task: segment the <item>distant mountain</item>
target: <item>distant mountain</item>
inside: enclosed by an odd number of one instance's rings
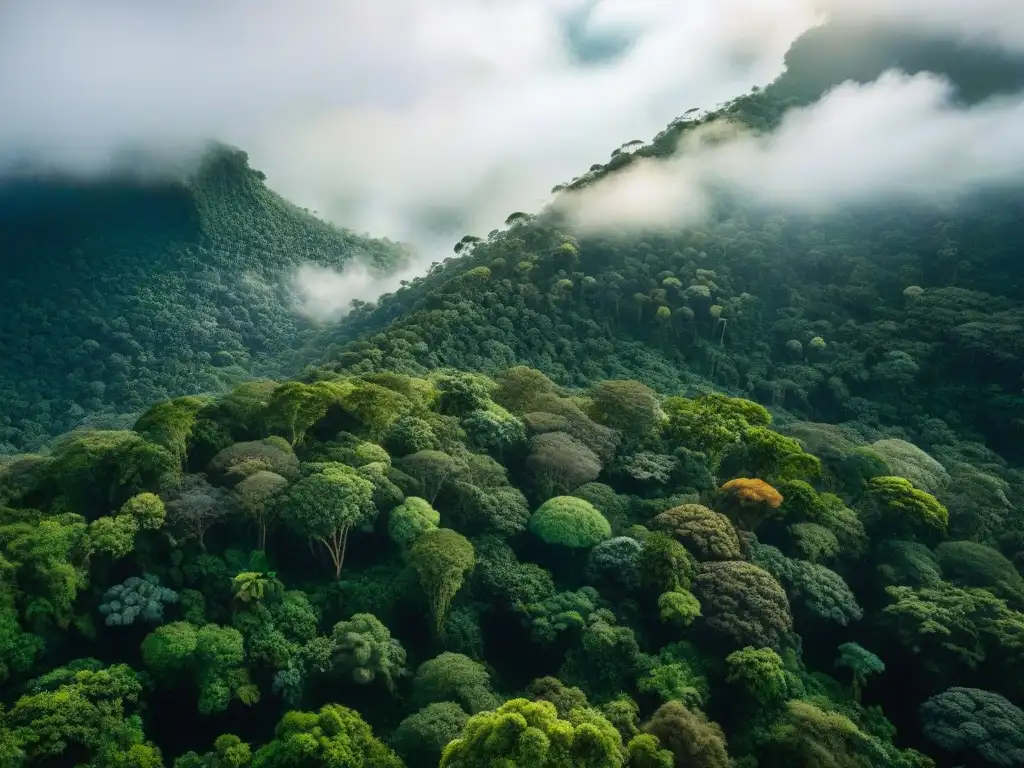
[[[282,199],[264,186],[262,174],[249,168],[245,153],[221,147],[211,151],[193,177],[181,182],[146,183],[122,179],[104,179],[85,182],[62,178],[21,178],[0,185],[0,404],[0,448],[24,450],[97,415],[134,412],[163,397],[222,388],[225,383],[253,375],[271,375],[294,370],[296,351],[312,332],[308,324],[292,312],[285,276],[301,262],[337,266],[358,255],[384,268],[402,256],[397,244],[368,240],[327,224]]]

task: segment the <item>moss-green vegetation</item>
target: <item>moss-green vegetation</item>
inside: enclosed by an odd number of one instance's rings
[[[393,266],[406,254],[396,243],[370,240],[329,225],[271,193],[242,152],[219,147],[192,177],[180,183],[138,184],[123,180],[79,185],[58,180],[0,184],[0,394],[0,453],[35,448],[54,435],[84,423],[109,423],[114,416],[136,413],[166,396],[216,391],[252,375],[280,375],[305,364],[300,351],[316,331],[295,313],[290,277],[301,263],[337,268],[354,258],[380,270]],[[173,428],[163,439],[174,440]]]
[[[527,444],[496,461],[462,427],[480,411],[498,410],[518,425],[542,403],[571,402],[580,414],[555,424],[580,434],[603,434],[592,395],[563,389],[520,367],[491,380],[474,375],[473,397],[444,397],[460,374],[450,370],[420,378],[343,375],[319,381],[318,407],[302,411],[305,384],[267,384],[264,397],[242,409],[250,384],[204,402],[184,419],[163,403],[140,419],[138,432],[86,432],[67,436],[49,454],[4,465],[0,516],[2,674],[7,694],[0,735],[14,766],[43,765],[54,754],[96,765],[147,759],[147,765],[289,764],[300,752],[315,765],[342,749],[356,765],[481,765],[500,758],[556,766],[729,765],[811,758],[827,745],[841,745],[847,764],[929,765],[924,753],[991,755],[1020,741],[995,727],[1020,717],[1010,701],[1021,695],[1018,644],[1024,625],[1015,542],[952,540],[937,516],[950,486],[929,494],[897,475],[825,474],[770,485],[760,477],[730,478],[699,435],[736,435],[725,453],[751,455],[774,433],[767,413],[748,400],[664,397],[615,382],[595,393],[644,392],[655,412],[701,413],[699,434],[673,417],[612,427],[600,473],[578,493],[555,494]],[[713,483],[694,487],[685,473],[643,486],[615,468],[632,452],[675,457],[682,449]],[[431,448],[392,438],[400,419],[432,434]],[[992,744],[967,743],[968,722],[981,722]],[[399,419],[353,403],[387,402]],[[910,732],[894,744],[889,714]],[[748,505],[767,500],[772,513],[754,516]],[[169,442],[168,417],[181,437]]]
[[[24,448],[76,422],[78,411],[144,411],[129,423],[70,431],[47,446],[0,462],[0,768],[436,768],[536,766],[540,768],[922,768],[1021,764],[1024,754],[1024,577],[1023,471],[1018,470],[1022,317],[1013,249],[1020,220],[1003,217],[1005,198],[955,219],[893,209],[798,221],[745,212],[722,200],[721,216],[697,231],[594,238],[571,232],[549,212],[511,215],[503,231],[460,241],[454,257],[375,306],[366,306],[296,357],[305,335],[282,301],[223,277],[226,263],[266,277],[294,263],[286,252],[332,264],[358,243],[273,199],[239,155],[227,154],[175,193],[179,220],[139,219],[111,245],[85,247],[54,280],[84,303],[48,304],[26,288],[28,334],[8,341],[0,381],[7,404],[2,442]],[[724,114],[764,129],[815,80],[793,74],[698,121],[680,119],[650,144],[623,151],[572,184],[585,184],[642,156],[667,156],[681,133]],[[295,380],[277,380],[303,353],[323,362]],[[69,357],[47,357],[41,328],[65,338]],[[96,286],[123,266],[124,292],[100,294]],[[274,376],[224,387],[231,378],[256,372]],[[396,252],[384,243],[370,257],[384,265]]]

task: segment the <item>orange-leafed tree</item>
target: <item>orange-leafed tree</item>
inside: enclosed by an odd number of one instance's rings
[[[783,496],[776,488],[764,481],[756,478],[736,478],[723,484],[719,490],[722,511],[737,525],[749,531],[754,531],[766,518],[779,516],[783,500]]]

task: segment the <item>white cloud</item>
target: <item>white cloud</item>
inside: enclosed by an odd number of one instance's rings
[[[312,264],[301,265],[292,276],[291,283],[296,295],[295,312],[316,323],[328,323],[337,320],[349,311],[352,300],[369,301],[398,285],[397,279],[380,277],[374,274],[363,263],[353,263],[340,272]]]
[[[683,4],[646,0],[310,0],[298,5],[284,0],[140,3],[127,0],[37,0],[0,6],[0,146],[7,151],[32,149],[55,165],[86,172],[105,168],[116,148],[130,142],[175,148],[212,136],[242,146],[284,194],[355,227],[395,237],[418,238],[425,214],[456,211],[466,231],[488,231],[513,210],[537,208],[554,184],[572,177],[627,139],[649,137],[686,107],[719,103],[777,74],[790,41],[815,20],[808,0],[697,0]],[[581,62],[566,31],[572,19],[591,42],[620,38],[629,47],[613,61]]]
[[[704,142],[708,128],[684,140],[677,155],[667,163],[642,162],[558,202],[581,226],[593,229],[628,227],[675,227],[702,219],[714,189],[725,187],[757,204],[787,212],[823,213],[844,206],[893,201],[947,206],[972,191],[1019,183],[1024,176],[1024,96],[994,99],[969,108],[955,105],[952,85],[940,77],[889,72],[873,83],[862,85],[848,83],[835,89],[814,105],[788,113],[777,130],[765,136],[742,134],[724,142]]]
[[[576,176],[626,140],[649,138],[689,107],[712,107],[777,76],[790,43],[827,12],[878,20],[1024,51],[1024,6],[1017,0],[412,0],[217,0],[34,0],[0,4],[0,165],[29,152],[60,168],[86,174],[107,169],[120,147],[139,144],[173,160],[210,136],[243,147],[283,194],[349,227],[427,245],[431,261],[439,234],[451,243],[464,233],[485,234],[514,210],[534,210],[547,201],[550,187]],[[748,192],[806,205],[804,190],[828,188],[836,201],[873,193],[879,166],[908,169],[897,179],[906,194],[935,191],[910,181],[951,162],[958,183],[1004,171],[973,130],[985,130],[1011,141],[1017,113],[1004,104],[962,115],[942,105],[938,86],[889,82],[873,90],[839,93],[828,107],[795,120],[774,139],[746,139],[727,153],[676,166],[672,172],[695,177],[652,185],[636,176],[630,198],[646,195],[644,214],[655,220],[677,198],[687,212],[699,209],[706,180],[720,177]],[[886,106],[877,125],[856,111],[902,89],[917,101]],[[921,133],[921,121],[934,112],[942,119],[942,132]],[[620,48],[618,54],[597,60],[580,54],[587,50]],[[859,161],[843,164],[825,148],[849,158],[855,146]],[[757,174],[740,173],[744,163],[754,163]],[[667,201],[655,192],[674,188]]]

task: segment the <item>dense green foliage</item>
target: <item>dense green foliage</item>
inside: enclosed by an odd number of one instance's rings
[[[722,199],[712,219],[681,232],[619,232],[596,235],[573,231],[552,206],[536,215],[513,215],[505,229],[465,237],[456,248],[459,256],[434,265],[427,275],[354,311],[334,332],[335,343],[323,352],[324,366],[359,373],[385,368],[414,374],[445,365],[497,373],[515,363],[533,366],[563,385],[585,388],[606,379],[637,379],[663,393],[703,391],[711,385],[808,421],[839,423],[860,442],[886,441],[861,459],[881,457],[899,477],[915,456],[896,455],[905,440],[929,448],[949,445],[954,434],[1021,459],[1019,432],[1024,414],[1019,365],[1024,335],[1023,276],[1012,244],[1023,237],[1016,189],[939,212],[912,206],[854,206],[838,214],[802,217]],[[813,102],[825,87],[843,81],[836,69],[868,80],[882,71],[876,60],[856,66],[846,57],[810,65],[811,56],[833,45],[846,49],[857,46],[827,31],[810,35],[790,52],[793,68],[774,83],[700,116],[683,116],[649,143],[616,151],[611,159],[554,191],[565,195],[643,159],[670,156],[686,134],[724,119],[759,132],[775,128],[788,108]],[[989,93],[1024,82],[1024,62],[988,61],[957,48],[942,59],[931,46],[880,37],[870,42],[913,71],[943,64],[967,98],[979,99],[983,73],[989,72]],[[629,391],[613,380],[592,393],[594,421],[620,427],[628,422],[627,440],[645,429],[645,387]],[[697,445],[717,461],[730,440],[728,426],[720,435],[705,435]],[[923,491],[935,492],[918,481],[934,467],[923,466],[905,476]],[[680,456],[664,466],[687,471]]]
[[[0,452],[36,448],[49,437],[84,423],[102,423],[101,417],[135,413],[167,396],[214,391],[253,375],[280,375],[304,363],[299,350],[314,337],[316,330],[292,311],[296,298],[289,284],[293,269],[304,263],[338,267],[356,257],[377,268],[388,268],[404,258],[404,251],[393,242],[369,240],[327,224],[281,199],[264,186],[262,173],[249,168],[245,153],[218,147],[192,176],[180,182],[145,183],[122,179],[81,184],[59,179],[0,182],[0,395],[5,405],[0,417]]]
[[[10,462],[0,476],[0,606],[6,700],[0,734],[14,766],[28,768],[57,753],[96,766],[145,759],[152,765],[238,765],[335,764],[339,753],[353,765],[478,765],[501,759],[557,766],[775,765],[840,749],[842,764],[926,766],[952,755],[987,758],[1020,747],[1016,728],[1024,599],[1016,538],[956,539],[934,520],[953,496],[948,485],[923,492],[905,477],[844,471],[841,456],[811,454],[775,430],[769,412],[749,401],[722,396],[664,397],[615,382],[597,396],[640,392],[653,414],[642,430],[604,425],[591,393],[561,389],[535,370],[518,367],[492,380],[447,369],[417,379],[401,374],[339,375],[316,383],[266,383],[258,401],[247,383],[190,411],[188,424],[164,402],[144,414],[134,432],[78,432],[61,439],[50,454]],[[573,414],[542,435],[587,436],[602,452],[599,473],[576,491],[557,495],[527,441],[513,451],[476,442],[464,426],[484,410],[522,426],[541,403]],[[994,470],[968,449],[948,464],[908,443],[900,448],[907,474]],[[676,457],[686,450],[690,471],[647,484],[619,469],[632,454]],[[731,456],[756,456],[763,477],[730,476]],[[172,737],[160,721],[169,705],[187,738]],[[785,466],[814,468],[806,480],[777,479]],[[414,422],[430,443],[398,440]],[[87,733],[79,723],[99,719],[122,724]],[[173,454],[167,438],[175,424],[185,436]],[[870,448],[850,435],[843,456]],[[826,425],[803,424],[794,434],[827,433]],[[715,450],[703,435],[734,435]],[[49,697],[75,700],[73,716]],[[971,741],[983,729],[997,746]],[[998,467],[1012,493],[1016,474]]]
[[[276,202],[237,154],[213,163],[189,189],[205,239],[193,254],[185,233],[164,267],[135,265],[165,293],[167,316],[127,291],[109,311],[153,332],[138,361],[72,371],[63,395],[39,381],[66,363],[8,354],[6,443],[22,447],[75,422],[53,405],[85,381],[109,381],[108,394],[80,405],[96,412],[151,406],[130,424],[70,431],[36,454],[14,455],[0,465],[0,765],[4,768],[360,768],[524,766],[555,768],[921,768],[1023,764],[1024,756],[1024,526],[1019,458],[1021,298],[1010,245],[1020,228],[1001,200],[957,218],[892,209],[797,221],[723,205],[718,219],[686,232],[592,238],[569,232],[553,213],[511,215],[504,231],[458,243],[459,256],[353,316],[297,356],[304,333],[295,321],[235,338],[231,319],[252,297],[192,283],[213,274],[177,257],[218,254],[239,211],[216,208],[236,193],[256,207],[227,254],[285,269],[283,244],[330,264],[355,241]],[[697,120],[681,119],[649,145],[631,146],[572,184],[585,184],[645,156],[668,156],[680,134],[725,114],[761,130],[821,90],[792,70],[777,83]],[[231,377],[296,365],[302,353],[323,358],[297,380],[252,379],[225,389]],[[70,339],[91,329],[75,312],[28,315]],[[141,212],[135,236],[165,238]],[[96,246],[116,264],[137,251]],[[199,302],[175,306],[177,285]],[[383,264],[395,254],[386,243],[373,256]]]

